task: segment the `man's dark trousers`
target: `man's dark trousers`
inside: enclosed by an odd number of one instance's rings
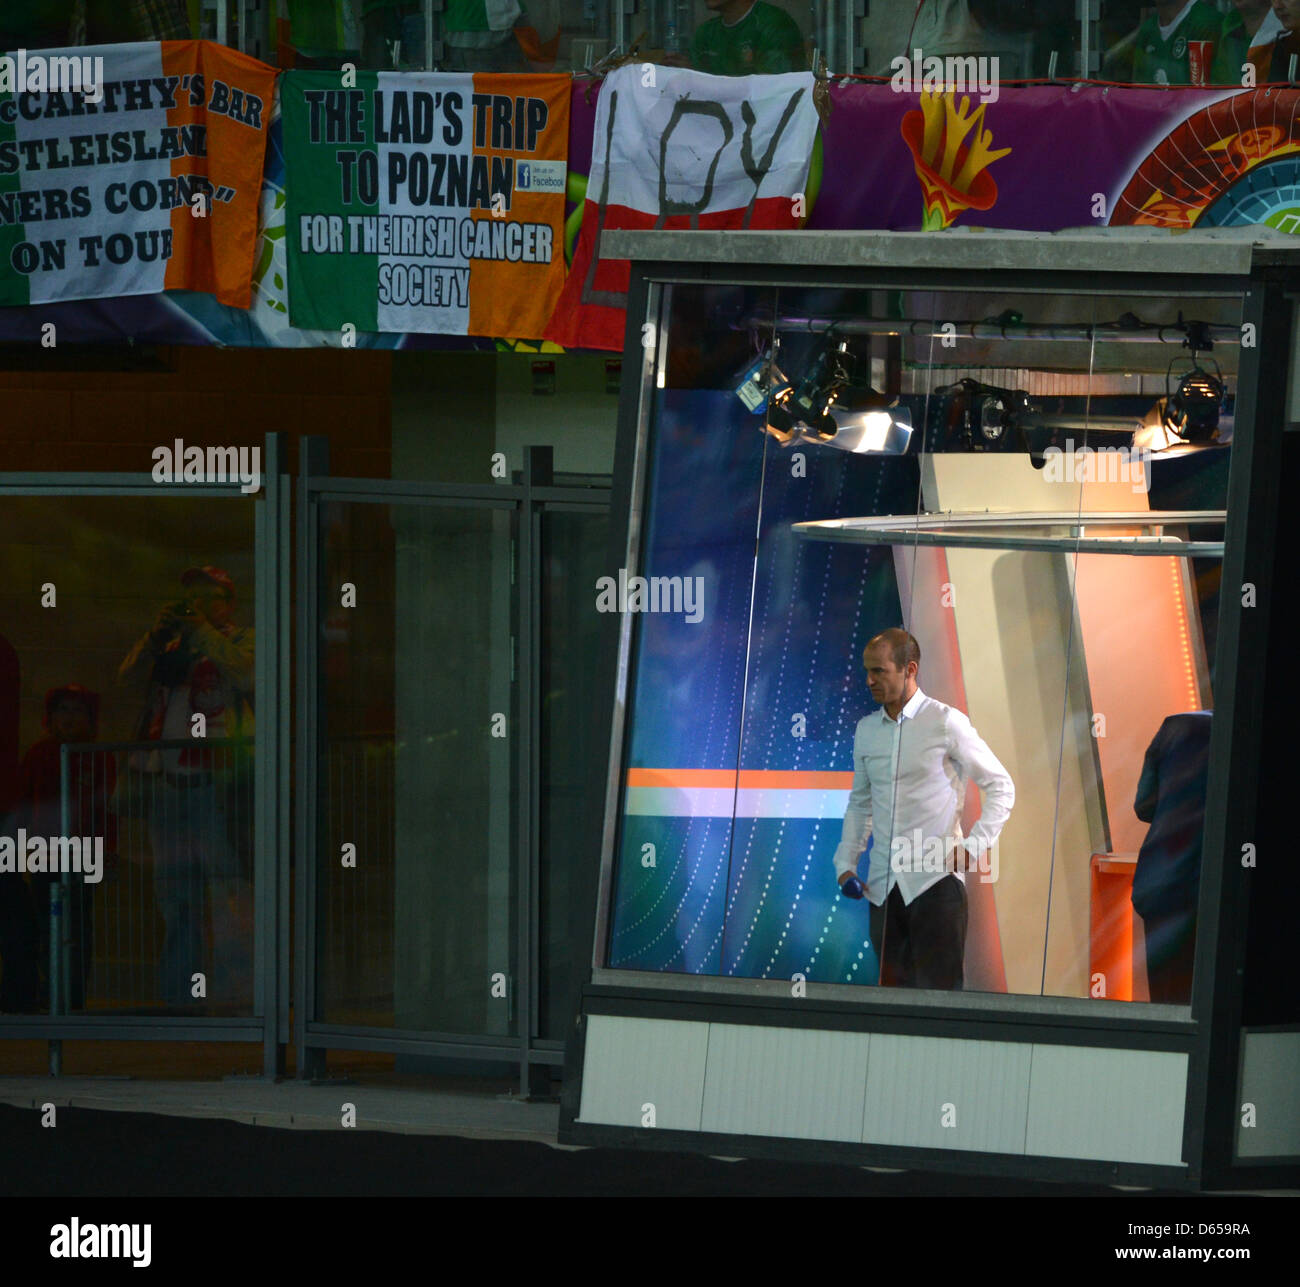
[[[1150,1002],[1185,1006],[1190,1003],[1196,935],[1196,908],[1176,909],[1143,917]]]
[[[869,920],[871,941],[881,961],[880,985],[959,991],[963,986],[963,962],[967,923],[967,899],[964,883],[954,875],[947,875],[906,905],[896,884],[882,906],[870,905]]]

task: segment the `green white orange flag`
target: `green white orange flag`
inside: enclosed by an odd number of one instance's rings
[[[292,72],[280,81],[286,173],[290,321],[294,327],[379,332],[421,332],[540,339],[564,284],[563,236],[571,80],[565,75],[479,75],[428,73],[359,73],[345,86],[338,72]]]
[[[136,43],[40,51],[13,50],[0,57],[0,305],[34,305],[52,301],[151,294],[167,290],[207,291],[229,306],[249,308],[262,174],[275,80],[274,68],[210,41]]]

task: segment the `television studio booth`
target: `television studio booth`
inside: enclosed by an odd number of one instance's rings
[[[604,677],[611,751],[590,834],[592,955],[568,1037],[561,1142],[1197,1190],[1296,1186],[1300,1175],[1300,994],[1288,950],[1300,901],[1294,846],[1285,842],[1297,701],[1285,602],[1298,575],[1291,502],[1300,492],[1300,249],[1293,238],[1256,227],[1180,233],[1138,229],[1069,233],[606,232],[600,254],[632,261],[605,611],[618,613]]]

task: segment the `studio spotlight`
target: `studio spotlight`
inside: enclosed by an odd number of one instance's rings
[[[903,454],[908,448],[912,431],[910,412],[907,408],[889,400],[868,386],[848,386],[837,394],[828,411],[828,416],[835,424],[836,430],[832,437],[819,439],[827,445],[855,453]]]
[[[1025,428],[1031,421],[1034,411],[1026,392],[988,385],[967,377],[951,385],[937,387],[934,391],[943,432],[942,444],[946,448],[959,447],[969,451],[1017,451],[1026,449]]]
[[[774,348],[769,346],[751,364],[744,373],[735,391],[737,396],[749,411],[756,414],[764,411],[770,402],[785,402],[792,390],[792,384],[775,362]]]
[[[1210,359],[1215,369],[1213,373],[1202,368],[1194,355],[1190,360],[1190,369],[1180,377],[1176,390],[1172,387],[1174,367],[1179,359],[1172,363],[1167,374],[1166,389],[1162,419],[1165,427],[1173,436],[1188,444],[1202,445],[1217,442],[1220,414],[1226,404],[1226,389],[1218,363]]]
[[[911,433],[910,412],[869,386],[853,381],[853,359],[847,342],[828,333],[802,377],[795,384],[784,377],[770,357],[758,364],[762,369],[757,376],[747,371],[746,382],[771,380],[763,429],[785,447],[801,441],[859,453],[874,452],[900,454],[907,449]]]
[[[788,398],[782,401],[776,427],[780,429],[797,428],[803,436],[827,442],[834,438],[838,426],[828,412],[837,394],[847,383],[848,341],[837,341],[828,333],[827,339],[819,348],[811,364]]]
[[[1187,454],[1200,449],[1222,445],[1231,439],[1231,430],[1220,423],[1227,404],[1227,388],[1220,368],[1213,358],[1208,359],[1213,371],[1202,366],[1197,354],[1211,345],[1202,323],[1192,322],[1186,325],[1188,337],[1184,344],[1191,350],[1191,357],[1179,356],[1171,362],[1167,372],[1165,396],[1157,400],[1142,422],[1134,437],[1134,446],[1140,449],[1169,456]],[[1187,363],[1189,368],[1176,378],[1178,363]]]
[[[793,441],[800,431],[798,423],[791,411],[790,406],[794,389],[788,385],[770,399],[765,426],[766,430],[784,446]]]

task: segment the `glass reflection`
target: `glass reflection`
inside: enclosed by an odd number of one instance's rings
[[[516,653],[512,582],[513,514],[505,507],[333,502],[322,508],[323,596],[321,602],[322,737],[319,847],[317,854],[317,1013],[320,1021],[483,1035],[515,1031],[510,1013],[481,983],[493,975],[515,973],[513,805],[510,792],[512,730],[517,728],[512,670]],[[368,605],[368,611],[352,611],[348,588]]]
[[[0,831],[0,1012],[248,1015],[253,1004],[253,755],[255,642],[254,505],[226,499],[11,495],[5,498],[0,543]],[[47,589],[45,606],[29,589],[36,566]]]
[[[1190,801],[1202,788],[1205,763],[1191,748],[1207,726],[1236,365],[1230,346],[1210,347],[1238,327],[1239,301],[999,294],[673,287],[666,343],[646,387],[650,419],[642,603],[627,601],[636,636],[609,965],[741,977],[1186,1003],[1201,822]],[[703,610],[695,623],[649,591],[683,573],[703,578]],[[861,426],[874,413],[909,432],[868,438]]]

